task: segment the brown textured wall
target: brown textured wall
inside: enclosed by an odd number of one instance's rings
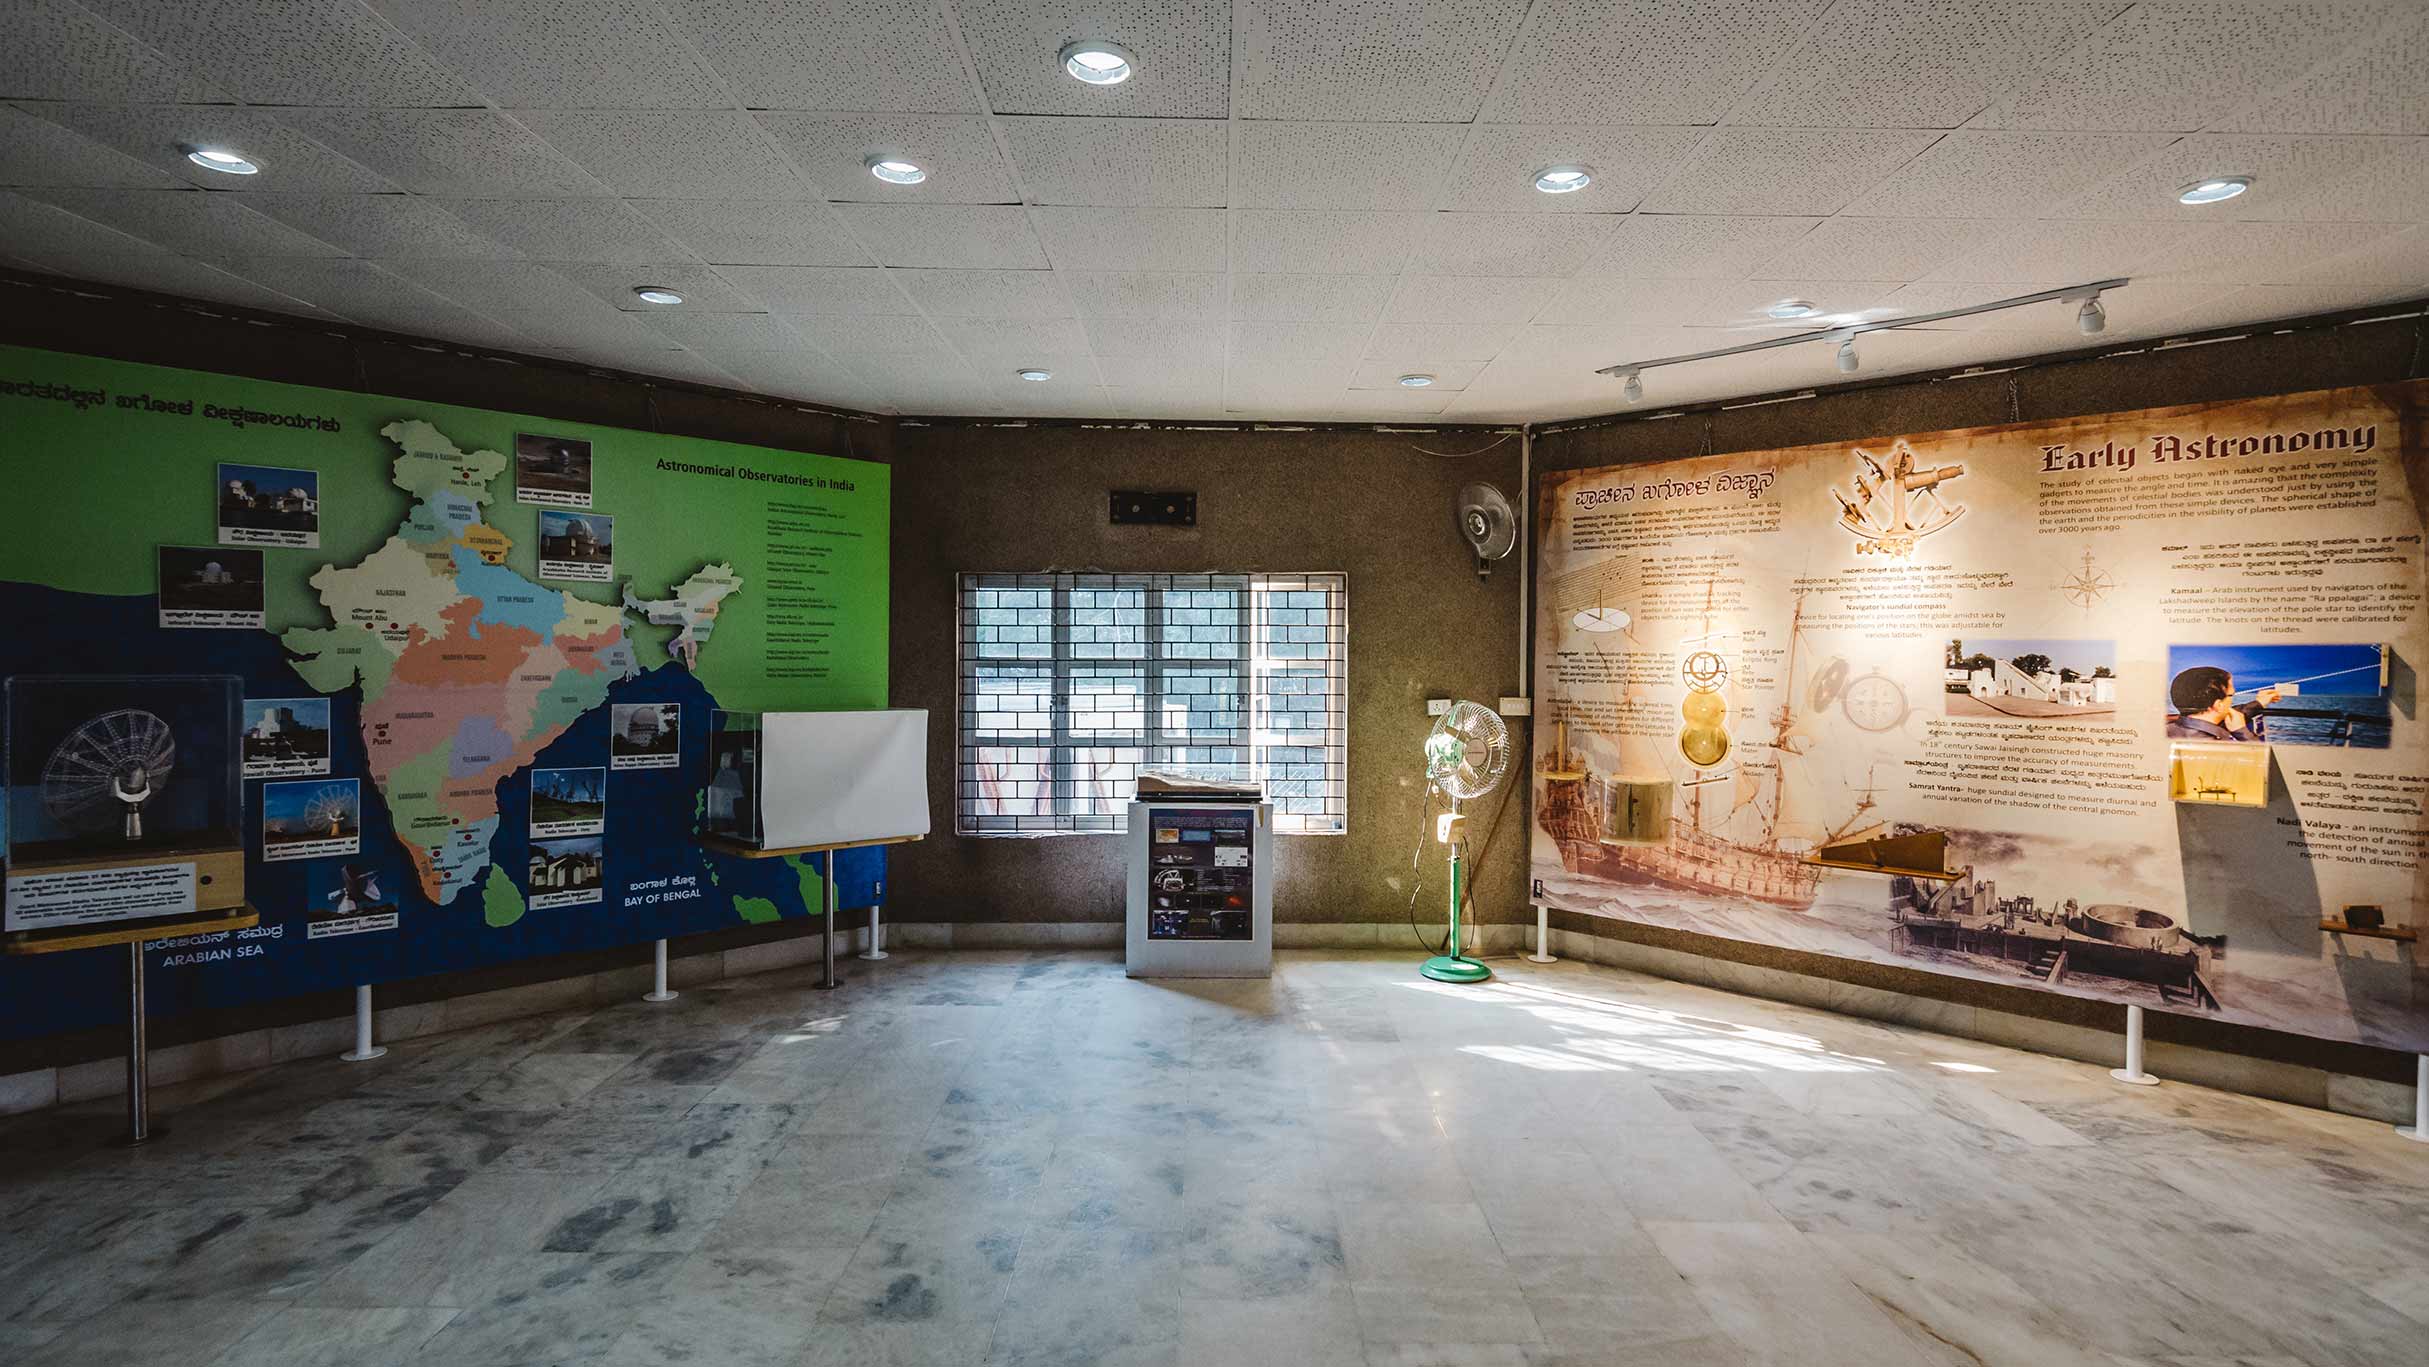
[[[1348,575],[1349,829],[1345,836],[1281,836],[1277,848],[1277,922],[1391,922],[1406,917],[1409,863],[1421,825],[1420,742],[1431,724],[1423,704],[1432,695],[1491,700],[1519,690],[1519,555],[1480,582],[1451,510],[1460,485],[1486,479],[1517,495],[1521,441],[1513,434],[1480,455],[1449,459],[1420,450],[1470,452],[1498,441],[1483,432],[1231,431],[905,425],[896,432],[892,608],[894,705],[931,711],[930,775],[940,826],[928,841],[895,853],[888,916],[910,921],[1120,921],[1124,908],[1121,837],[1089,834],[1031,839],[955,837],[950,824],[954,753],[956,575],[965,571],[1342,571]],[[1512,800],[1476,884],[1480,920],[1523,918],[1523,798]],[[1108,491],[1117,488],[1197,490],[1198,526],[1190,529],[1109,526]],[[1420,908],[1421,922],[1441,919],[1438,870]]]

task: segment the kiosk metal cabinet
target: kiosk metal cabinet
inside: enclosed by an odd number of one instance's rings
[[[1125,966],[1130,977],[1270,977],[1272,957],[1273,806],[1249,795],[1247,800],[1171,795],[1135,800],[1128,809],[1128,895]]]

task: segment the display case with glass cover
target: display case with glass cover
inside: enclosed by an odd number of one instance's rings
[[[4,921],[7,932],[152,920],[244,905],[240,729],[243,685],[236,676],[28,676],[13,676],[5,683],[6,867]]]

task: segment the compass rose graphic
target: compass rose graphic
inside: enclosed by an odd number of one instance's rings
[[[2072,571],[2061,583],[2060,588],[2069,601],[2088,611],[2100,602],[2117,587],[2115,577],[2097,563],[2092,553],[2087,549],[2083,554],[2080,566]]]

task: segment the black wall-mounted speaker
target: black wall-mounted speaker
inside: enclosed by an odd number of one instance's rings
[[[1196,493],[1189,491],[1152,492],[1116,490],[1111,492],[1111,522],[1115,525],[1151,525],[1193,527],[1197,524]]]

